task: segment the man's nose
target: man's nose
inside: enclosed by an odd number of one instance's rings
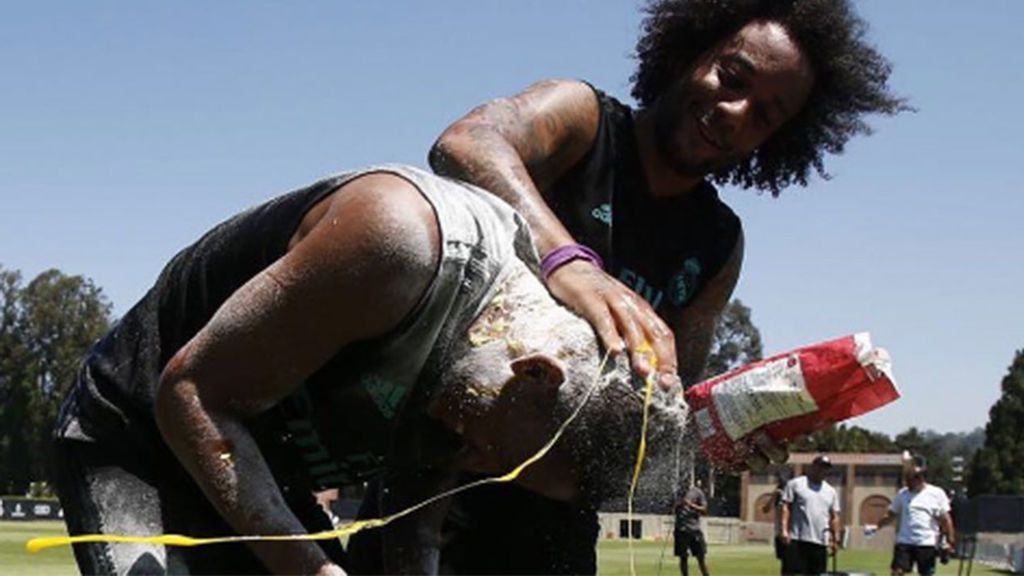
[[[716,106],[716,111],[717,119],[722,129],[726,130],[729,135],[739,132],[746,121],[751,111],[751,107],[749,99],[745,97],[736,98],[736,99],[720,101]]]

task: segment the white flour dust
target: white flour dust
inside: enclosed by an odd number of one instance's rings
[[[553,453],[570,457],[582,474],[585,491],[593,501],[613,502],[627,494],[637,454],[644,399],[643,383],[631,373],[625,354],[611,362],[600,376],[596,374],[603,352],[590,325],[557,303],[538,279],[521,263],[517,263],[499,291],[471,327],[466,339],[454,343],[443,386],[469,390],[473,403],[492,403],[513,375],[510,365],[513,360],[538,353],[560,362],[568,378],[559,388],[553,421],[560,424],[584,399],[591,387],[598,386],[578,418],[568,429]],[[685,481],[694,444],[685,437],[688,409],[678,386],[666,391],[655,385],[650,409],[647,436],[647,452],[636,494],[637,509],[669,508],[679,485]]]

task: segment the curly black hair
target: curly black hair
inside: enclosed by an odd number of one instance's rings
[[[635,51],[640,64],[632,77],[632,94],[643,108],[651,104],[675,81],[676,63],[694,61],[698,56],[751,21],[768,20],[780,23],[809,58],[815,71],[815,82],[806,105],[745,161],[714,173],[714,181],[769,191],[776,197],[783,188],[795,183],[805,186],[812,166],[822,178],[829,179],[822,160],[825,153],[840,154],[851,136],[872,133],[862,117],[868,113],[894,114],[910,108],[904,99],[891,93],[887,84],[892,65],[865,38],[866,24],[854,11],[847,0],[650,0],[644,11],[643,32]]]

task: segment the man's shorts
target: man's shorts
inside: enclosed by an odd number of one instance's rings
[[[777,560],[784,561],[785,559],[787,546],[781,536],[776,535],[774,539],[774,546],[775,556]]]
[[[704,558],[706,555],[707,547],[703,533],[699,531],[676,531],[674,534],[674,549],[675,555],[681,558],[687,558],[690,553],[697,558]]]
[[[811,574],[815,575],[824,573],[827,569],[828,549],[825,545],[809,542],[792,540],[787,548],[783,561],[782,570],[783,574]]]
[[[913,571],[913,567],[916,563],[918,573],[923,576],[928,576],[934,574],[937,554],[937,548],[933,546],[918,546],[906,544],[896,544],[891,567],[894,571],[898,570],[904,573],[909,573]]]

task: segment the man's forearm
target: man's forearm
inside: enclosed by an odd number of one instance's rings
[[[478,107],[448,127],[433,146],[429,156],[431,166],[437,173],[451,176],[476,184],[508,202],[522,214],[535,233],[537,247],[542,256],[560,246],[573,242],[572,237],[549,208],[541,192],[582,159],[593,143],[599,124],[599,104],[592,88],[582,82],[553,80],[535,83],[521,93],[509,98],[498,98]]]
[[[452,499],[443,499],[418,510],[381,530],[384,568],[386,573],[403,574],[436,574],[439,569],[442,527]],[[380,500],[382,505],[381,516],[388,516],[416,505],[458,485],[458,474],[453,471],[442,469],[394,479],[386,483],[384,493]]]
[[[946,513],[942,518],[942,527],[947,541],[950,546],[955,546],[956,540],[956,532],[951,517]]]
[[[178,396],[172,392],[163,394],[163,403],[158,405],[158,421],[162,433],[175,454],[196,481],[208,499],[233,529],[241,535],[277,535],[306,533],[304,527],[287,505],[262,455],[247,429],[238,419],[222,415],[214,415],[200,408],[197,396],[189,408],[167,397]],[[324,551],[314,542],[283,542],[279,543],[252,543],[248,544],[268,569],[275,573],[293,573],[316,574],[331,565]]]
[[[449,133],[432,148],[429,157],[430,166],[438,174],[459,179],[483,188],[510,204],[524,217],[534,233],[537,248],[542,256],[557,247],[574,242],[573,238],[547,205],[516,148],[497,131],[485,124],[468,122],[449,128]]]
[[[885,527],[892,523],[896,517],[889,510],[886,514],[877,524],[877,528],[880,529]]]
[[[700,382],[705,370],[712,345],[714,326],[717,317],[705,319],[698,317],[695,322],[684,326],[677,325],[674,329],[677,344],[678,375],[684,387],[687,388]]]

